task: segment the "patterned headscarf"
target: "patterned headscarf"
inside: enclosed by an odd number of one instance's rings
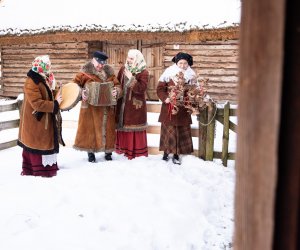
[[[146,67],[146,63],[143,55],[139,50],[135,49],[130,49],[128,52],[128,56],[134,58],[135,58],[132,65],[128,65],[128,64],[126,61],[125,67],[134,75],[135,75],[143,71]]]
[[[42,55],[44,56],[40,56],[36,57],[32,63],[32,70],[45,78],[48,85],[49,85],[50,89],[55,89],[56,82],[53,74],[51,71],[51,63],[48,55]]]

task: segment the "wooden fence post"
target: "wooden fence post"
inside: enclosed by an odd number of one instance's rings
[[[214,146],[215,128],[215,113],[217,108],[216,105],[212,105],[214,106],[208,106],[207,113],[207,121],[206,126],[207,124],[206,131],[207,129],[206,147],[206,160],[212,161],[213,159]]]
[[[228,102],[226,102],[224,106],[224,110],[223,125],[223,133],[222,150],[222,162],[225,167],[227,167],[228,155],[229,136],[229,119],[230,103]]]
[[[199,131],[198,138],[198,157],[204,160],[206,160],[206,145],[207,133],[206,126],[202,125],[203,124],[207,124],[207,108],[206,108],[200,112],[197,116],[198,124],[198,133]]]

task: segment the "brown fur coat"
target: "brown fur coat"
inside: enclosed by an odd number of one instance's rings
[[[59,107],[58,103],[54,98],[52,91],[46,83],[43,77],[31,70],[27,73],[27,77],[24,86],[24,98],[20,118],[18,145],[30,152],[43,155],[57,153],[59,152],[59,139],[60,133],[58,129],[56,119],[59,114]]]
[[[115,106],[94,106],[87,104],[87,106],[82,103],[79,116],[78,127],[74,147],[75,149],[90,152],[112,152],[115,147],[115,130],[116,126],[115,121]],[[109,65],[105,65],[103,71],[97,72],[92,63],[88,62],[82,67],[81,71],[75,76],[74,80],[80,87],[84,87],[87,82],[99,82],[99,84],[104,82],[113,81],[115,86],[119,89],[119,94],[121,91],[120,84],[114,74],[113,68]]]

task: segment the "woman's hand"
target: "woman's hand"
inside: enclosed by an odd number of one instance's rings
[[[166,98],[164,102],[167,104],[170,103],[170,98],[168,98],[170,97]]]
[[[55,99],[59,104],[63,101],[61,93],[61,88],[57,93]]]
[[[87,101],[88,97],[88,94],[87,89],[83,89],[81,95],[82,99],[84,102]]]

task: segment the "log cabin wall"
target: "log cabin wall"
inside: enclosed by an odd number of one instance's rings
[[[2,49],[0,45],[0,95],[1,97],[1,93],[3,89],[2,82],[2,61],[1,57]]]
[[[237,102],[237,80],[238,44],[238,40],[195,42],[190,43],[184,42],[173,42],[131,39],[133,40],[117,40],[53,43],[48,43],[5,45],[1,46],[2,56],[2,89],[0,89],[0,95],[5,96],[15,97],[23,91],[23,86],[26,75],[31,66],[31,62],[36,56],[46,54],[50,56],[52,64],[52,68],[57,80],[67,83],[71,81],[76,73],[80,70],[81,66],[92,57],[92,53],[96,50],[104,50],[109,56],[108,63],[113,66],[116,74],[120,68],[125,62],[128,50],[137,48],[141,50],[145,58],[150,75],[147,93],[148,100],[158,100],[156,93],[156,88],[158,80],[164,69],[171,65],[173,56],[179,52],[186,52],[192,55],[194,59],[194,63],[193,68],[200,77],[209,78],[208,86],[211,97],[220,102],[224,102],[228,100],[232,102]]]
[[[212,41],[192,43],[167,43],[164,49],[164,55],[163,62],[165,68],[171,65],[173,56],[180,52],[186,52],[193,56],[194,64],[192,67],[201,78],[208,78],[208,91],[210,95],[214,100],[222,102],[226,100],[230,101],[233,103],[237,102],[238,71],[238,40],[229,40],[227,41]]]
[[[2,90],[2,95],[5,96],[15,97],[19,94],[23,92],[23,87],[27,72],[31,68],[31,64],[35,57],[41,55],[48,54],[51,60],[53,73],[54,73],[57,80],[66,83],[71,81],[74,77],[75,73],[79,71],[82,64],[88,60],[88,44],[84,42],[76,43],[73,42],[69,43],[44,43],[32,44],[10,45],[5,45],[1,46],[2,56]]]

